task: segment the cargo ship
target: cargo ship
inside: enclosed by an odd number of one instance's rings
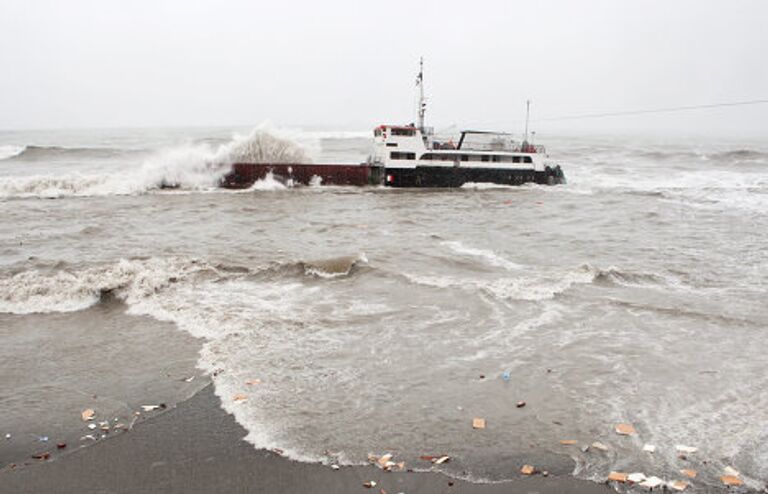
[[[340,185],[402,187],[460,187],[467,184],[487,183],[505,185],[520,185],[526,183],[553,185],[565,183],[565,176],[560,166],[550,161],[544,147],[529,142],[528,127],[531,102],[527,103],[525,132],[521,141],[515,141],[510,133],[467,130],[461,132],[456,142],[451,138],[436,136],[432,128],[425,126],[425,105],[422,60],[416,82],[419,90],[419,103],[416,123],[405,125],[379,125],[373,131],[373,151],[367,161],[359,164],[247,163],[235,163],[221,182],[221,187],[241,189],[247,188],[270,174],[278,180],[296,185]]]

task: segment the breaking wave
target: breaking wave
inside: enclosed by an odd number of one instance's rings
[[[25,151],[25,146],[7,145],[0,145],[0,161],[7,159],[13,158],[13,157],[17,156]]]
[[[298,144],[271,134],[263,129],[257,129],[247,135],[235,137],[225,144],[214,147],[206,143],[193,144],[157,152],[147,159],[138,167],[121,172],[90,174],[11,176],[0,177],[0,198],[57,198],[77,196],[99,196],[140,194],[165,188],[179,188],[187,190],[203,190],[215,188],[234,162],[284,162],[299,163],[310,162],[308,156]],[[34,152],[59,152],[63,148],[35,148]],[[258,190],[261,185],[257,184],[253,189]],[[21,153],[30,152],[30,147]]]
[[[10,160],[8,159],[31,161],[38,161],[62,158],[75,158],[86,159],[90,158],[101,159],[107,159],[120,156],[140,155],[148,153],[148,150],[140,149],[127,149],[100,147],[74,147],[52,146],[28,145],[26,146],[4,146],[0,147],[0,160]]]

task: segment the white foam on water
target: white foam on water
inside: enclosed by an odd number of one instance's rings
[[[0,145],[0,160],[11,158],[20,155],[26,148],[26,146],[10,145]]]
[[[445,241],[440,243],[453,251],[459,254],[480,258],[484,260],[489,264],[496,267],[501,267],[505,269],[514,271],[522,268],[522,266],[507,259],[497,254],[491,250],[485,249],[481,249],[467,246],[458,241]]]

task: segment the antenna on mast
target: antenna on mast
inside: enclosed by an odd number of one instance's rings
[[[418,124],[418,127],[423,133],[424,129],[424,121],[425,117],[426,105],[424,94],[423,77],[423,57],[420,57],[419,68],[419,72],[416,81],[419,91],[418,116],[417,120]]]
[[[530,100],[526,100],[526,114],[525,129],[524,140],[527,144],[528,138],[529,121],[530,111]]]

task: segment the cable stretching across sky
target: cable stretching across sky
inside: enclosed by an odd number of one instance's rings
[[[612,112],[555,117],[532,119],[537,122],[595,118],[645,114],[672,112],[696,110],[702,109],[722,107],[741,106],[764,104],[768,103],[768,99],[753,100],[710,104],[672,107],[655,109]]]

